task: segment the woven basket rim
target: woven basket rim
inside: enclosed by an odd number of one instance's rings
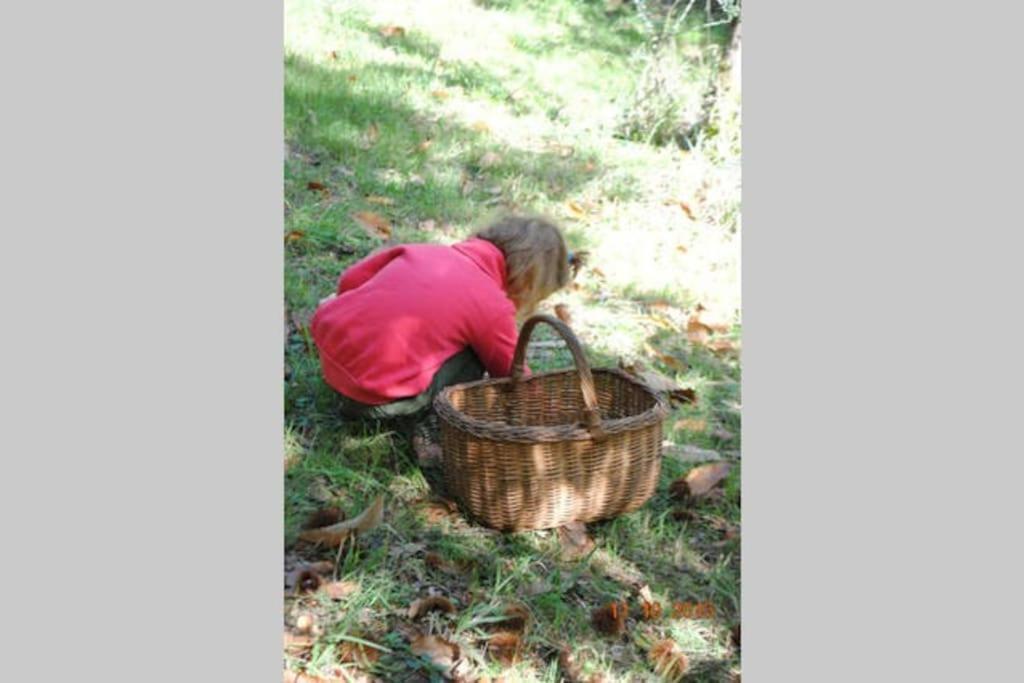
[[[453,393],[484,386],[508,384],[513,380],[509,377],[483,379],[446,387],[434,398],[434,407],[438,414],[455,427],[481,438],[512,442],[530,443],[587,440],[594,438],[583,424],[544,425],[509,425],[503,422],[474,418],[455,408],[450,398]],[[611,375],[636,387],[654,399],[654,405],[643,412],[621,418],[601,420],[601,426],[607,435],[632,431],[662,422],[669,413],[670,409],[666,398],[630,374],[618,368],[593,368],[592,373]],[[577,374],[575,369],[549,371],[533,374],[520,380],[525,383],[542,380],[547,377],[566,374]],[[493,433],[496,429],[502,430],[500,435]]]

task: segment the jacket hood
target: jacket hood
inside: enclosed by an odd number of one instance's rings
[[[500,249],[492,243],[486,240],[478,238],[473,238],[455,244],[451,247],[472,261],[501,287],[506,289],[506,267],[504,255]]]

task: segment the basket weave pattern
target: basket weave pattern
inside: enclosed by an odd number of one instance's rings
[[[586,522],[612,517],[639,508],[653,493],[660,473],[662,423],[669,410],[665,400],[623,371],[611,368],[591,371],[580,346],[570,329],[554,317],[537,315],[526,322],[519,337],[510,378],[488,379],[447,388],[434,400],[440,423],[445,483],[466,513],[484,525],[506,531],[557,527],[572,521]],[[563,337],[574,357],[577,369],[523,376],[523,361],[531,332],[540,321],[552,326]]]

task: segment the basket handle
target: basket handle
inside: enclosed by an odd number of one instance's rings
[[[537,324],[543,322],[554,328],[564,341],[572,354],[580,381],[581,391],[585,408],[584,415],[584,425],[593,438],[600,440],[606,436],[601,423],[595,386],[589,364],[578,340],[570,328],[559,319],[543,314],[535,314],[524,323],[519,335],[513,358],[510,389],[514,389],[523,376],[525,364],[526,350],[532,333]]]

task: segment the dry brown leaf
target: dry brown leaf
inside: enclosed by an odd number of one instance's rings
[[[446,100],[450,97],[450,93],[444,90],[435,90],[430,93],[436,100],[442,101]]]
[[[335,524],[345,519],[345,514],[340,508],[331,506],[319,509],[311,513],[303,525],[304,530],[320,528]]]
[[[306,232],[299,230],[293,230],[286,233],[285,238],[285,242],[293,242],[297,241],[301,239],[305,236]]]
[[[605,606],[597,609],[592,612],[591,619],[592,624],[596,630],[605,635],[621,635],[625,630],[625,626],[628,615],[628,605],[624,602],[612,602]]]
[[[432,146],[433,142],[432,138],[427,138],[417,144],[416,148],[415,148],[417,152],[425,152]]]
[[[648,652],[648,658],[656,672],[667,681],[678,681],[689,671],[689,660],[677,643],[670,639],[664,639],[655,643]]]
[[[688,249],[686,246],[679,244],[681,245],[677,245],[676,250],[681,253],[684,254],[688,253]]]
[[[570,200],[565,205],[569,214],[575,218],[580,219],[584,218],[587,214],[586,209],[578,202]]]
[[[727,339],[716,339],[707,344],[707,348],[715,352],[723,353],[727,352],[736,351],[736,346],[732,341]]]
[[[692,432],[704,432],[707,427],[707,421],[702,418],[683,418],[674,423],[673,428],[677,430],[684,430]]]
[[[712,328],[695,316],[691,316],[688,321],[686,330],[689,341],[696,344],[704,344],[707,342],[709,335],[713,332]]]
[[[567,325],[572,325],[572,317],[568,305],[563,303],[559,303],[553,308],[556,315],[561,321]]]
[[[488,653],[491,657],[505,666],[510,666],[516,662],[519,658],[522,646],[522,642],[520,636],[515,633],[507,632],[500,632],[491,636],[488,641],[487,646]]]
[[[386,38],[397,37],[405,36],[406,31],[402,26],[390,25],[379,29],[379,34]]]
[[[409,607],[407,613],[408,618],[415,619],[432,611],[438,611],[447,614],[455,613],[456,609],[449,599],[439,596],[431,596],[424,598],[416,599]]]
[[[390,238],[392,229],[390,224],[384,217],[372,212],[359,212],[352,215],[353,218],[364,230],[370,237],[381,239],[386,239]]]
[[[679,206],[685,215],[692,221],[697,221],[689,205],[684,201],[676,199],[667,199],[662,203],[666,206]]]
[[[571,522],[557,529],[562,550],[561,555],[564,560],[576,560],[588,554],[594,547],[596,543],[588,536],[586,525],[581,522]]]
[[[325,594],[333,600],[341,600],[350,595],[358,591],[360,586],[358,583],[351,581],[334,581],[323,585],[322,589]]]
[[[328,188],[322,183],[317,181],[309,181],[307,184],[307,189],[314,191],[324,191]]]
[[[654,370],[643,369],[636,371],[635,375],[653,391],[660,393],[667,393],[671,395],[675,392],[684,391],[672,380]]]
[[[307,634],[301,634],[285,631],[283,635],[283,643],[284,651],[291,656],[299,657],[303,656],[311,650],[315,642],[313,637]]]
[[[366,201],[372,204],[390,206],[395,204],[395,200],[389,197],[372,195],[366,197]]]
[[[669,491],[672,496],[678,498],[699,497],[706,495],[726,478],[732,468],[728,462],[713,462],[694,468],[684,476],[677,479],[670,486]]]
[[[662,328],[672,332],[678,332],[679,330],[678,326],[671,320],[662,314],[656,312],[648,313],[648,318],[654,322],[657,325]]]
[[[379,525],[383,518],[383,496],[379,496],[373,503],[358,516],[350,520],[346,520],[330,526],[306,531],[299,534],[298,538],[307,541],[337,547],[352,533],[369,531]]]
[[[410,644],[412,655],[425,657],[431,662],[448,672],[459,658],[459,647],[455,644],[435,635],[419,634],[413,638]]]
[[[339,645],[338,658],[341,663],[354,663],[365,668],[373,666],[381,657],[381,651],[376,648],[359,643],[348,641],[342,641]]]

